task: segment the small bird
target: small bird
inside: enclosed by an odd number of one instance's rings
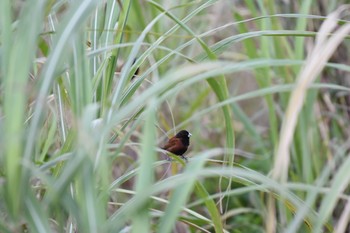
[[[192,135],[192,134],[185,130],[181,130],[181,131],[177,133],[174,137],[170,138],[167,143],[162,149],[163,149],[172,153],[182,158],[187,161],[187,158],[184,156],[183,155],[187,150],[190,143],[190,138]]]
[[[115,72],[118,74],[120,73],[125,64],[121,64],[123,65],[118,65],[116,68]],[[136,71],[135,72],[131,78],[131,82],[134,78],[136,78],[139,73],[140,67],[137,67]],[[134,65],[138,58],[135,58],[133,61],[132,65]],[[120,62],[122,61],[118,61],[118,63]]]
[[[132,81],[139,73],[139,69],[141,68],[138,67],[133,75],[131,79]],[[133,61],[132,65],[136,62],[137,58],[136,57]]]

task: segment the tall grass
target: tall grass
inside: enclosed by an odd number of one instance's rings
[[[322,2],[304,1],[299,3],[282,1],[133,1],[95,0],[73,1],[17,1],[1,0],[0,5],[0,91],[0,176],[0,232],[294,232],[345,232],[349,230],[349,162],[349,85],[347,78],[350,68],[347,61],[349,25],[346,13],[350,8],[337,1]],[[169,163],[161,146],[181,128],[192,132],[188,164],[176,157]]]

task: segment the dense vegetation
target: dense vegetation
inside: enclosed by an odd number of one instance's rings
[[[345,232],[349,230],[350,209],[349,184],[350,179],[349,134],[350,103],[349,92],[349,6],[344,5],[346,1],[306,1],[164,0],[83,0],[79,1],[53,0],[0,0],[0,232],[136,232]],[[173,162],[167,161],[165,152],[161,148],[167,140],[182,128],[192,133],[188,164],[172,154]]]

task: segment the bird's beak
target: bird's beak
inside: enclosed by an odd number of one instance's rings
[[[190,133],[189,132],[188,137],[191,137],[193,135]]]

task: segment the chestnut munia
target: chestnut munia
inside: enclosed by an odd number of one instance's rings
[[[185,130],[181,130],[181,131],[177,133],[174,137],[170,138],[164,147],[161,148],[172,153],[179,156],[187,161],[187,158],[184,156],[183,155],[187,150],[190,143],[190,137],[193,136],[189,132]]]

